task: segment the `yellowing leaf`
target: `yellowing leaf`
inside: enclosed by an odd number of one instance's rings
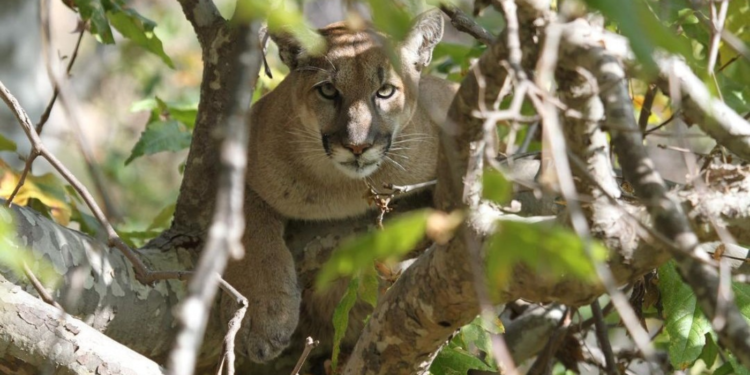
[[[14,199],[14,203],[23,206],[28,204],[30,199],[36,199],[49,208],[52,216],[57,222],[63,225],[67,225],[70,221],[72,210],[67,198],[65,186],[58,177],[49,173],[39,176],[27,175],[25,182]],[[4,199],[8,199],[18,183],[20,179],[20,173],[17,173],[4,162],[0,159],[0,196]]]

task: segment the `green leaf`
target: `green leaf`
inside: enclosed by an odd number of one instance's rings
[[[267,1],[247,0],[237,1],[235,19],[265,19],[267,23],[269,31],[274,32],[282,31],[291,34],[300,44],[305,51],[311,55],[321,55],[326,49],[325,39],[309,24],[300,10],[299,4],[289,0],[275,0]]]
[[[163,208],[156,216],[146,230],[150,231],[162,228],[163,229],[168,228],[171,223],[174,213],[176,206],[175,202]]]
[[[729,362],[732,366],[733,372],[733,374],[738,375],[750,375],[750,370],[744,366],[740,363],[739,362],[735,356],[730,353],[729,352],[728,357]]]
[[[704,315],[697,304],[696,298],[691,288],[683,282],[675,267],[674,261],[670,261],[658,268],[659,280],[659,287],[664,308],[665,326],[670,338],[670,344],[668,349],[670,361],[675,368],[683,370],[691,366],[700,355],[706,343],[705,335],[711,331],[710,323]]]
[[[71,203],[72,211],[71,221],[79,223],[79,230],[92,236],[93,237],[98,237],[99,234],[104,233],[103,229],[97,219],[93,216],[85,212],[81,211],[77,204],[74,202]]]
[[[470,323],[460,329],[460,336],[464,348],[476,347],[479,350],[485,353],[484,361],[488,366],[492,367],[492,371],[496,370],[494,362],[492,358],[492,345],[491,334],[499,334],[503,332],[502,325],[498,318],[496,322],[486,322],[482,317],[477,317]]]
[[[17,150],[17,146],[15,142],[7,138],[1,134],[0,135],[0,151],[9,151],[14,152]]]
[[[470,370],[493,371],[493,368],[463,349],[457,347],[445,346],[436,357],[430,368],[430,372],[434,375],[466,375]]]
[[[183,124],[189,129],[193,129],[197,115],[197,111],[198,103],[184,103],[166,102],[157,97],[144,99],[133,103],[130,108],[130,112],[150,111],[151,115],[148,122],[152,122],[165,117],[176,120]]]
[[[546,277],[557,278],[570,275],[592,282],[597,279],[594,265],[585,250],[583,241],[570,230],[557,226],[545,224],[508,221],[498,221],[499,229],[489,240],[487,259],[487,275],[492,290],[499,290],[507,283],[511,276],[515,265],[520,262],[525,264],[537,273]],[[607,250],[600,243],[592,240],[590,244],[593,261],[601,261],[606,258]]]
[[[373,308],[376,307],[379,294],[379,289],[380,287],[378,279],[373,268],[366,268],[362,274],[360,278],[361,279],[358,291],[358,295],[360,299],[371,305]]]
[[[750,284],[736,282],[732,284],[732,291],[734,295],[734,302],[738,307],[741,313],[750,325]]]
[[[115,42],[109,23],[106,16],[106,11],[101,0],[76,0],[75,2],[79,10],[82,20],[90,22],[90,30],[100,43],[107,44],[114,44]]]
[[[144,155],[149,155],[165,151],[179,151],[189,147],[192,138],[192,134],[182,129],[176,120],[169,120],[167,121],[158,121],[148,124],[146,129],[142,134],[125,163],[126,166],[135,159]]]
[[[713,339],[710,333],[705,334],[706,345],[703,348],[699,358],[705,363],[707,368],[712,368],[718,356],[719,350],[718,346]]]
[[[411,25],[412,16],[406,10],[394,5],[389,1],[375,0],[368,1],[373,13],[372,19],[374,24],[378,30],[383,32],[396,40],[402,40],[406,37]]]
[[[512,195],[512,184],[506,179],[502,173],[492,168],[488,168],[484,170],[483,177],[483,188],[482,192],[483,198],[499,204],[506,204],[510,199]]]
[[[691,49],[687,39],[678,37],[674,32],[666,27],[663,22],[654,15],[643,0],[618,1],[608,0],[586,0],[587,4],[600,11],[607,18],[617,23],[622,33],[627,37],[636,56],[648,72],[656,72],[656,66],[652,56],[656,46],[670,52],[680,54],[687,58],[691,58]]]
[[[143,48],[161,58],[166,65],[174,69],[174,65],[171,59],[164,52],[161,40],[157,37],[154,31],[156,24],[152,21],[142,16],[134,10],[113,5],[112,10],[106,13],[107,17],[114,28],[124,36]]]
[[[360,270],[370,265],[377,259],[394,258],[410,252],[424,236],[427,220],[433,210],[419,210],[402,215],[392,220],[386,224],[383,230],[370,232],[345,242],[322,267],[316,282],[318,289],[324,289],[326,285],[339,276],[353,275]]]
[[[120,230],[115,231],[123,241],[129,246],[133,248],[139,248],[146,244],[150,240],[158,236],[162,232],[158,230],[154,231],[150,230],[143,231],[133,230],[135,231]]]
[[[356,302],[357,298],[357,292],[359,284],[359,278],[356,277],[351,279],[347,288],[339,303],[336,307],[333,314],[334,336],[332,356],[332,367],[335,372],[337,366],[339,353],[340,353],[340,343],[346,333],[348,327],[349,313]]]
[[[713,373],[713,375],[729,375],[734,374],[734,369],[731,363],[726,361],[723,365],[716,369]]]

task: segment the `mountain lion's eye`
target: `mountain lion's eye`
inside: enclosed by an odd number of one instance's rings
[[[389,84],[385,84],[377,91],[376,95],[378,98],[385,99],[389,98],[395,94],[396,90],[394,86]]]
[[[318,86],[317,85],[317,90],[320,95],[324,98],[328,100],[332,100],[336,98],[338,96],[338,92],[334,86],[333,85],[333,84],[327,82]]]

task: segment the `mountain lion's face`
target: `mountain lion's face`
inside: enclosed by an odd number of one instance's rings
[[[369,31],[353,31],[340,22],[319,31],[327,41],[327,51],[321,56],[309,56],[288,37],[273,37],[279,46],[282,59],[291,69],[289,79],[294,77],[295,85],[293,103],[303,127],[297,134],[307,146],[300,148],[301,158],[316,159],[328,158],[332,166],[347,176],[357,179],[364,178],[376,171],[383,163],[392,163],[400,169],[403,160],[394,160],[391,150],[394,146],[394,140],[413,116],[416,106],[418,92],[419,72],[429,59],[420,59],[425,52],[423,31],[414,26],[411,37],[420,39],[417,48],[408,44],[409,39],[396,45],[394,59],[390,58],[383,45],[384,37]],[[317,142],[317,149],[309,142]],[[427,53],[432,53],[429,45]]]

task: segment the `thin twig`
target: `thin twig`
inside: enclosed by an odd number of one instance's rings
[[[652,108],[654,100],[656,96],[658,88],[655,84],[650,84],[648,90],[643,101],[639,117],[639,127],[643,133],[645,132],[648,125],[648,121],[650,116],[652,112]]]
[[[32,147],[32,149],[26,159],[25,165],[20,178],[16,185],[14,189],[5,203],[6,207],[11,207],[13,201],[16,196],[25,182],[27,176],[30,171],[32,164],[36,158],[40,155],[38,151]]]
[[[35,127],[37,133],[41,134],[44,126],[48,120],[55,103],[59,94],[59,90],[57,86],[55,86],[53,91],[53,95]],[[67,66],[66,70],[66,74],[70,75],[73,66],[77,58],[79,49],[83,36],[85,32],[86,28],[83,24],[83,20],[79,20],[79,24],[78,28],[80,29],[78,38]]]
[[[76,100],[72,90],[68,86],[68,78],[69,72],[62,73],[55,69],[57,65],[53,63],[52,58],[53,54],[49,15],[50,9],[50,0],[42,0],[41,8],[42,42],[45,47],[43,51],[46,56],[45,61],[45,65],[49,78],[59,95],[66,93],[65,98],[61,98],[61,103],[68,114],[68,122],[72,128],[80,151],[96,191],[103,202],[106,216],[111,220],[117,221],[120,215],[118,210],[113,203],[105,186],[105,182],[100,170],[96,164],[95,159],[81,128],[81,120],[83,116],[79,115]]]
[[[315,340],[311,337],[307,337],[305,342],[305,346],[303,351],[291,374],[292,375],[299,375],[299,371],[300,371],[310,353],[313,349],[319,345],[319,341]]]
[[[227,332],[224,338],[218,369],[216,374],[221,375],[223,370],[223,366],[226,362],[227,366],[226,375],[235,375],[235,341],[236,335],[241,327],[241,323],[245,315],[249,305],[247,298],[238,291],[230,284],[223,279],[220,275],[216,275],[219,281],[219,286],[227,293],[233,297],[238,306],[238,308],[229,322]]]
[[[140,259],[135,252],[122,241],[84,185],[46,148],[34,128],[27,114],[4,84],[0,80],[0,96],[14,114],[31,143],[32,153],[36,152],[48,161],[59,174],[69,182],[74,189],[89,207],[92,213],[105,231],[109,245],[118,248],[134,267],[136,279],[142,283],[147,284],[159,280],[174,279],[185,280],[191,273],[187,271],[150,271]],[[65,101],[65,90],[61,90],[60,100]]]
[[[718,72],[722,72],[723,71],[729,66],[733,63],[740,59],[740,55],[735,55],[720,67],[719,66]]]
[[[446,4],[441,4],[440,7],[441,11],[445,13],[450,19],[453,26],[458,30],[467,33],[485,45],[491,45],[494,40],[494,36],[478,24],[471,18],[462,11],[462,10],[455,6]]]
[[[398,194],[405,193],[415,190],[420,189],[431,186],[437,185],[437,180],[427,181],[428,182],[419,183],[411,185],[405,185],[401,186],[390,183],[385,183],[384,186],[387,189],[389,189]]]
[[[708,74],[715,76],[714,68],[718,57],[719,50],[719,46],[721,39],[721,35],[724,28],[724,24],[726,19],[729,1],[729,0],[721,1],[720,8],[718,14],[716,12],[715,0],[712,0],[709,5],[711,16],[710,24],[711,38],[709,52],[709,58],[707,66]]]
[[[595,325],[595,332],[601,349],[605,357],[606,373],[610,375],[618,375],[616,364],[604,319],[602,310],[598,300],[594,300],[591,307]]]
[[[40,298],[45,302],[57,308],[61,311],[65,311],[64,310],[61,305],[59,305],[49,293],[34,274],[25,261],[22,263],[24,273],[27,278],[39,294]]]
[[[552,335],[549,340],[532,365],[526,374],[533,375],[549,374],[553,363],[553,359],[568,331],[571,321],[571,309],[567,308],[565,313],[561,319],[559,324]]]
[[[518,155],[526,153],[540,126],[538,121],[531,125],[528,129],[522,144],[518,150],[513,155]]]
[[[675,116],[674,112],[670,117],[658,125],[650,129],[643,131],[644,137],[651,134],[667,125],[672,121],[674,120]]]

